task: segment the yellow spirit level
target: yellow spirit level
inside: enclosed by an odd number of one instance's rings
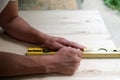
[[[28,48],[28,53],[27,51],[26,55],[42,55],[51,54],[55,54],[55,51],[44,48]]]
[[[83,58],[120,58],[120,48],[111,49],[109,48],[110,49],[106,48],[84,48],[83,55],[84,53]],[[47,55],[45,54],[50,55],[48,54],[52,55],[50,54],[55,54],[56,51],[51,50],[43,48],[28,48],[28,50],[26,54],[27,55]]]

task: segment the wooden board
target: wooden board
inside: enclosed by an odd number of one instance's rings
[[[106,28],[98,11],[56,11],[52,10],[54,11],[42,11],[30,12],[32,11],[25,12],[21,12],[21,16],[23,13],[24,15],[23,19],[24,18],[36,28],[41,31],[49,34],[66,38],[66,39],[74,41],[84,45],[87,47],[94,48],[104,47],[109,48],[113,48],[115,47],[111,37]]]
[[[20,15],[32,25],[39,30],[52,35],[59,36],[66,38],[66,39],[74,41],[84,45],[91,48],[98,47],[103,47],[114,48],[115,46],[111,38],[111,37],[106,28],[98,11],[33,11],[20,11]],[[17,80],[15,79],[24,80],[66,80],[119,80],[120,78],[120,59],[83,59],[79,68],[74,75],[70,76],[66,75],[52,74],[44,74],[22,77],[12,78],[8,80]],[[35,46],[36,45],[31,45],[26,43],[20,42],[9,37],[1,33],[0,40],[0,44],[3,46],[0,46],[0,50],[6,51],[8,50],[12,52],[19,52],[19,54],[23,54],[26,52],[26,48]]]

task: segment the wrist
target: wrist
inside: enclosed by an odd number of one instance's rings
[[[56,60],[54,55],[45,55],[44,57],[43,55],[43,60],[42,61],[44,65],[43,65],[45,69],[45,72],[48,73],[55,73],[56,71],[56,66],[55,65],[57,60]]]
[[[36,31],[36,42],[39,44],[43,44],[45,41],[47,37],[47,35],[39,31]]]
[[[33,59],[37,65],[37,67],[36,68],[39,73],[52,73],[56,72],[55,63],[56,59],[55,61],[53,55],[44,55],[42,56],[28,56]]]

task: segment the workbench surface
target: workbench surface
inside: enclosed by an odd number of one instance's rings
[[[20,11],[20,15],[28,22],[37,29],[41,31],[51,35],[63,37],[69,40],[77,42],[90,48],[115,48],[115,46],[109,33],[106,28],[98,11],[78,11],[80,10],[67,11],[61,10],[63,11],[55,10],[48,11],[50,10],[46,11]],[[81,63],[79,68],[74,75],[68,76],[69,75],[50,74],[44,74],[29,76],[19,77],[15,78],[11,78],[11,79],[28,80],[71,80],[116,80],[120,79],[120,63],[119,65],[120,59],[82,59]],[[1,30],[0,35],[0,51],[7,51],[12,52],[23,55],[27,52],[27,48],[30,47],[39,47],[36,45],[30,44],[18,41],[7,36]]]

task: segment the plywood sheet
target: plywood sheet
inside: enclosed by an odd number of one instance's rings
[[[98,47],[97,48],[103,47],[110,48],[114,48],[115,46],[109,33],[106,28],[104,23],[98,11],[39,11],[33,12],[30,11],[26,12],[20,12],[27,21],[32,25],[39,30],[52,35],[63,37],[69,40],[77,42],[86,46],[87,47],[94,48]]]

